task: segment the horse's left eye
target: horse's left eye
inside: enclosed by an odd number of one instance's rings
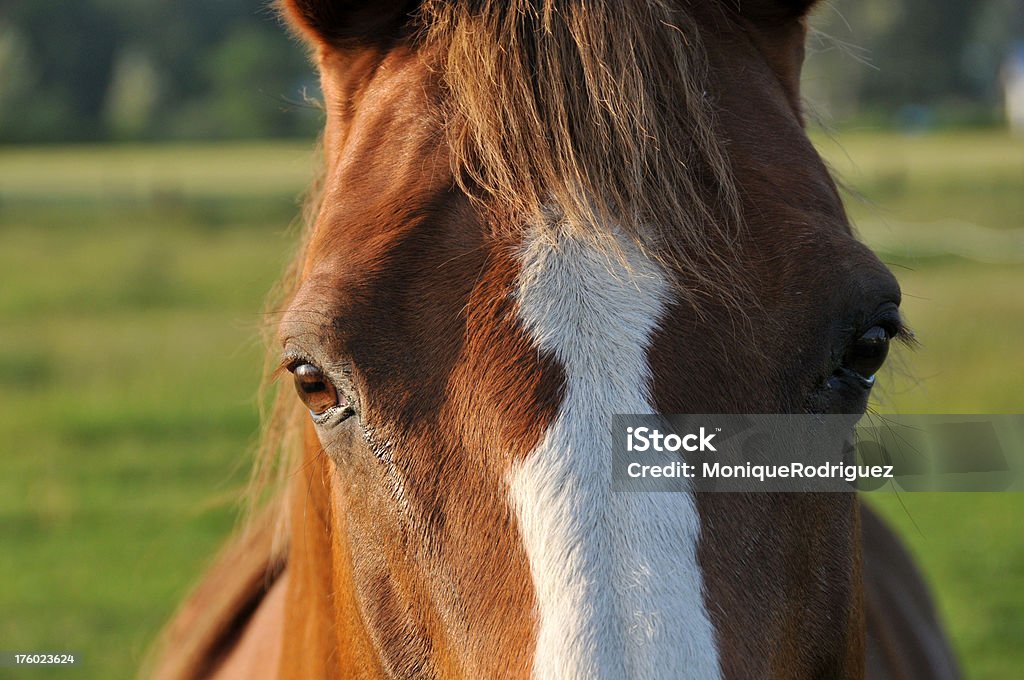
[[[295,387],[299,397],[314,416],[323,414],[332,408],[339,405],[339,396],[336,388],[319,367],[312,364],[303,362],[290,367],[294,380]]]
[[[842,367],[854,373],[868,383],[872,383],[877,372],[882,366],[888,354],[891,334],[884,326],[875,325],[854,341],[845,354]]]

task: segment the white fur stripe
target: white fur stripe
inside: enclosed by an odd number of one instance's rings
[[[565,370],[566,392],[557,417],[536,449],[510,472],[510,500],[516,512],[530,566],[539,610],[534,677],[542,680],[691,678],[704,680],[720,678],[714,631],[702,601],[702,578],[696,555],[700,524],[693,496],[688,493],[612,493],[610,428],[612,413],[653,413],[649,394],[650,374],[647,357],[650,338],[670,299],[667,276],[629,244],[623,244],[628,262],[622,262],[580,239],[562,235],[556,242],[538,239],[525,243],[518,292],[520,316],[540,350],[553,353]]]

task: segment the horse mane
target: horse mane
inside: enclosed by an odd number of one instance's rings
[[[664,0],[483,0],[429,1],[419,10],[420,35],[447,91],[446,128],[456,180],[467,194],[514,217],[507,224],[529,224],[552,237],[565,228],[616,248],[619,234],[627,237],[648,254],[694,282],[712,283],[706,274],[709,263],[725,265],[741,224],[738,195],[715,119],[714,103],[707,91],[708,65],[696,23],[684,10]]]

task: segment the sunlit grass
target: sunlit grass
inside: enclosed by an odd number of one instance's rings
[[[312,145],[299,142],[266,144],[185,145],[181,144],[142,146],[95,147],[91,146],[8,148],[0,152],[0,193],[10,196],[43,198],[48,201],[76,198],[103,199],[144,196],[159,200],[185,196],[201,196],[249,198],[291,190],[298,191],[309,178],[313,167]]]
[[[87,678],[131,678],[152,638],[234,523],[257,425],[256,394],[262,363],[260,341],[262,300],[294,248],[288,227],[313,163],[309,149],[287,146],[126,149],[0,150],[0,416],[0,527],[4,556],[0,561],[0,647],[7,649],[69,649],[83,654],[84,666],[72,672]],[[12,670],[0,668],[0,677],[15,677]]]

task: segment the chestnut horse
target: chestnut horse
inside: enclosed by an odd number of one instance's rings
[[[954,678],[959,673],[922,582],[901,546],[853,494],[614,493],[609,482],[611,416],[616,413],[862,413],[890,342],[905,336],[895,278],[853,235],[833,180],[805,134],[798,86],[810,1],[756,0],[285,0],[282,13],[311,47],[321,76],[326,114],[323,184],[279,329],[279,366],[292,374],[297,393],[281,396],[281,441],[298,432],[301,444],[286,462],[282,532],[271,512],[231,546],[169,627],[157,678],[693,678]]]

